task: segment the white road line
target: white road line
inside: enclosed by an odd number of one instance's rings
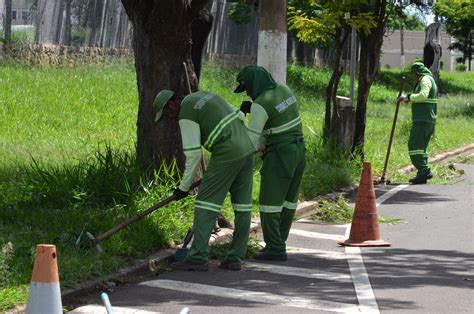
[[[351,304],[327,301],[311,300],[298,297],[286,296],[262,292],[242,290],[238,289],[207,285],[171,280],[154,280],[141,283],[139,284],[146,286],[184,292],[201,295],[212,296],[235,299],[251,302],[270,304],[281,306],[318,310],[352,313],[355,313],[359,311],[358,305]]]
[[[394,188],[390,190],[384,194],[380,196],[377,200],[377,202],[376,206],[379,207],[380,205],[391,197],[398,192],[404,189],[410,185],[399,185]]]
[[[67,313],[74,314],[107,314],[107,311],[105,307],[101,305],[86,305],[88,306],[83,306],[75,309]],[[158,314],[162,312],[155,312],[157,311],[152,312],[148,311],[134,309],[122,307],[113,306],[114,314]]]
[[[362,257],[361,252],[359,247],[346,247],[345,249],[347,257],[349,269],[351,274],[354,287],[359,304],[360,312],[365,313],[379,313],[378,305],[372,288],[370,282]]]
[[[287,253],[290,254],[306,254],[315,256],[319,258],[332,259],[346,259],[346,256],[344,252],[330,251],[314,249],[301,248],[293,247],[287,247]]]
[[[343,236],[341,235],[332,234],[328,234],[316,232],[307,231],[298,229],[291,229],[289,233],[295,235],[300,236],[314,238],[332,240],[343,240]]]
[[[312,278],[332,281],[343,282],[350,282],[351,278],[350,274],[344,274],[332,272],[320,272],[316,270],[305,268],[293,267],[268,264],[249,262],[245,262],[244,268],[257,271],[264,271],[272,273],[290,276],[294,276],[308,278]]]
[[[298,220],[294,222],[311,223],[315,224],[313,225],[319,225],[317,226],[324,225],[319,222],[309,219],[298,219]],[[328,224],[328,226],[338,228],[347,228],[348,224],[340,225],[332,225]]]
[[[351,274],[354,287],[359,304],[359,311],[363,313],[380,313],[373,289],[372,289],[367,271],[364,264],[360,249],[359,247],[345,247],[345,253],[347,257],[349,269]],[[409,185],[400,185],[390,190],[377,199],[377,207],[394,195],[408,186]],[[351,225],[349,225],[346,230],[345,235],[345,239],[349,238]]]

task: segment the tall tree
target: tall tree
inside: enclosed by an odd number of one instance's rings
[[[133,45],[139,97],[139,103],[137,127],[137,161],[144,171],[151,171],[159,166],[162,160],[170,161],[176,157],[179,163],[183,164],[184,158],[180,143],[178,126],[177,122],[162,119],[158,124],[154,122],[153,100],[158,91],[162,89],[171,89],[179,95],[187,95],[187,88],[183,62],[186,62],[190,77],[192,90],[198,89],[191,55],[192,43],[191,30],[193,21],[208,0],[149,0],[145,1],[121,0],[133,26]]]
[[[344,70],[341,63],[342,53],[342,49],[347,40],[351,25],[360,32],[367,33],[374,27],[375,22],[371,13],[362,11],[361,3],[366,2],[354,0],[350,1],[316,0],[291,0],[289,8],[289,29],[295,31],[298,39],[306,43],[315,44],[328,41],[333,43],[335,50],[332,67],[333,72],[325,90],[325,96],[326,102],[323,132],[324,137],[330,136],[332,112],[336,105],[336,98],[339,82]],[[350,12],[350,17],[345,14]]]
[[[473,58],[474,48],[474,2],[471,0],[438,0],[434,5],[433,12],[443,19],[443,22],[446,26],[447,32],[455,38],[457,41],[450,45],[449,49],[456,49],[462,52],[463,56],[460,61],[463,63],[468,59],[468,66],[471,71],[471,62]]]
[[[260,2],[260,24],[258,44],[257,64],[266,68],[273,76],[278,83],[286,83],[286,71],[287,49],[287,0],[265,0]]]
[[[371,28],[369,32],[360,32],[360,56],[358,82],[357,102],[356,113],[356,125],[354,137],[353,151],[358,152],[363,158],[364,154],[364,147],[366,123],[366,119],[367,103],[371,87],[379,70],[379,64],[383,39],[385,32],[387,20],[390,12],[387,11],[387,0],[374,0],[372,5],[369,4],[362,6],[362,12],[371,14],[375,20],[375,27]]]

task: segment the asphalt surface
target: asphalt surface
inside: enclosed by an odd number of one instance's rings
[[[386,191],[400,189],[378,207],[379,216],[402,219],[401,223],[392,225],[380,224],[382,238],[392,243],[392,247],[376,248],[345,248],[338,246],[336,240],[344,238],[347,230],[346,226],[329,225],[305,219],[294,223],[288,242],[289,250],[289,260],[285,262],[266,262],[248,261],[244,269],[238,272],[219,269],[217,261],[213,261],[209,272],[166,271],[157,276],[145,276],[132,285],[118,286],[108,293],[116,313],[178,313],[187,306],[192,313],[327,313],[331,312],[394,313],[408,312],[427,313],[458,313],[471,312],[474,307],[473,201],[474,165],[462,165],[466,173],[464,180],[454,185],[386,186],[375,189],[379,201],[387,198]],[[89,304],[76,309],[75,313],[105,313],[99,295],[85,296],[81,302]]]

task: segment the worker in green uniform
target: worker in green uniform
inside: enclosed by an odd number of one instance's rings
[[[437,113],[437,86],[433,77],[429,69],[422,62],[414,62],[411,67],[411,71],[413,79],[416,83],[413,94],[401,95],[398,100],[406,103],[411,102],[412,106],[412,127],[410,133],[408,145],[409,155],[412,163],[417,170],[417,175],[409,181],[413,184],[425,184],[433,175],[428,165],[428,145],[430,140],[434,133]]]
[[[291,90],[285,85],[277,84],[265,68],[258,66],[247,66],[238,73],[237,79],[238,85],[234,92],[239,93],[245,91],[251,98],[253,102],[244,102],[240,110],[251,115],[248,127],[251,139],[258,151],[262,152],[263,164],[260,172],[261,178],[259,205],[261,224],[266,247],[256,254],[255,258],[259,260],[271,260],[282,261],[287,260],[286,243],[297,206],[299,190],[305,166],[305,159],[306,151],[303,137],[301,120],[295,96]]]
[[[172,263],[172,268],[180,270],[191,270],[204,271],[208,270],[208,243],[222,204],[229,191],[235,215],[235,224],[232,242],[225,259],[219,267],[234,270],[241,270],[242,260],[246,255],[251,217],[252,197],[252,175],[255,150],[249,137],[247,129],[244,123],[244,115],[236,108],[217,95],[209,92],[201,91],[190,94],[183,99],[170,90],[162,90],[156,97],[153,104],[156,114],[155,120],[159,121],[162,116],[171,119],[179,120],[183,148],[186,159],[185,169],[181,182],[174,192],[178,200],[187,196],[191,185],[197,171],[201,155],[201,145],[211,153],[211,157],[205,172],[196,198],[193,224],[194,238],[187,257],[184,261]]]

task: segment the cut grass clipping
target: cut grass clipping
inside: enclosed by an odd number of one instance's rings
[[[314,220],[322,221],[332,223],[351,223],[354,210],[344,197],[338,197],[335,201],[319,200],[316,206],[316,214],[313,214],[310,218]],[[378,216],[378,222],[382,224],[396,224],[403,223],[403,220],[398,218]]]
[[[214,259],[222,261],[224,260],[226,256],[232,240],[232,236],[229,234],[228,240],[224,243],[215,245],[210,247],[209,254],[209,259]],[[263,248],[258,239],[258,238],[250,236],[249,238],[246,256],[245,255],[245,259],[252,259],[259,250]]]
[[[458,168],[455,164],[451,162],[447,164],[431,164],[430,166],[433,173],[433,178],[427,182],[430,184],[436,184],[441,185],[454,184],[460,181],[465,173],[464,170]],[[397,175],[394,179],[398,182],[404,182],[415,176],[415,172],[411,172],[413,173]],[[470,161],[467,158],[466,161]]]

